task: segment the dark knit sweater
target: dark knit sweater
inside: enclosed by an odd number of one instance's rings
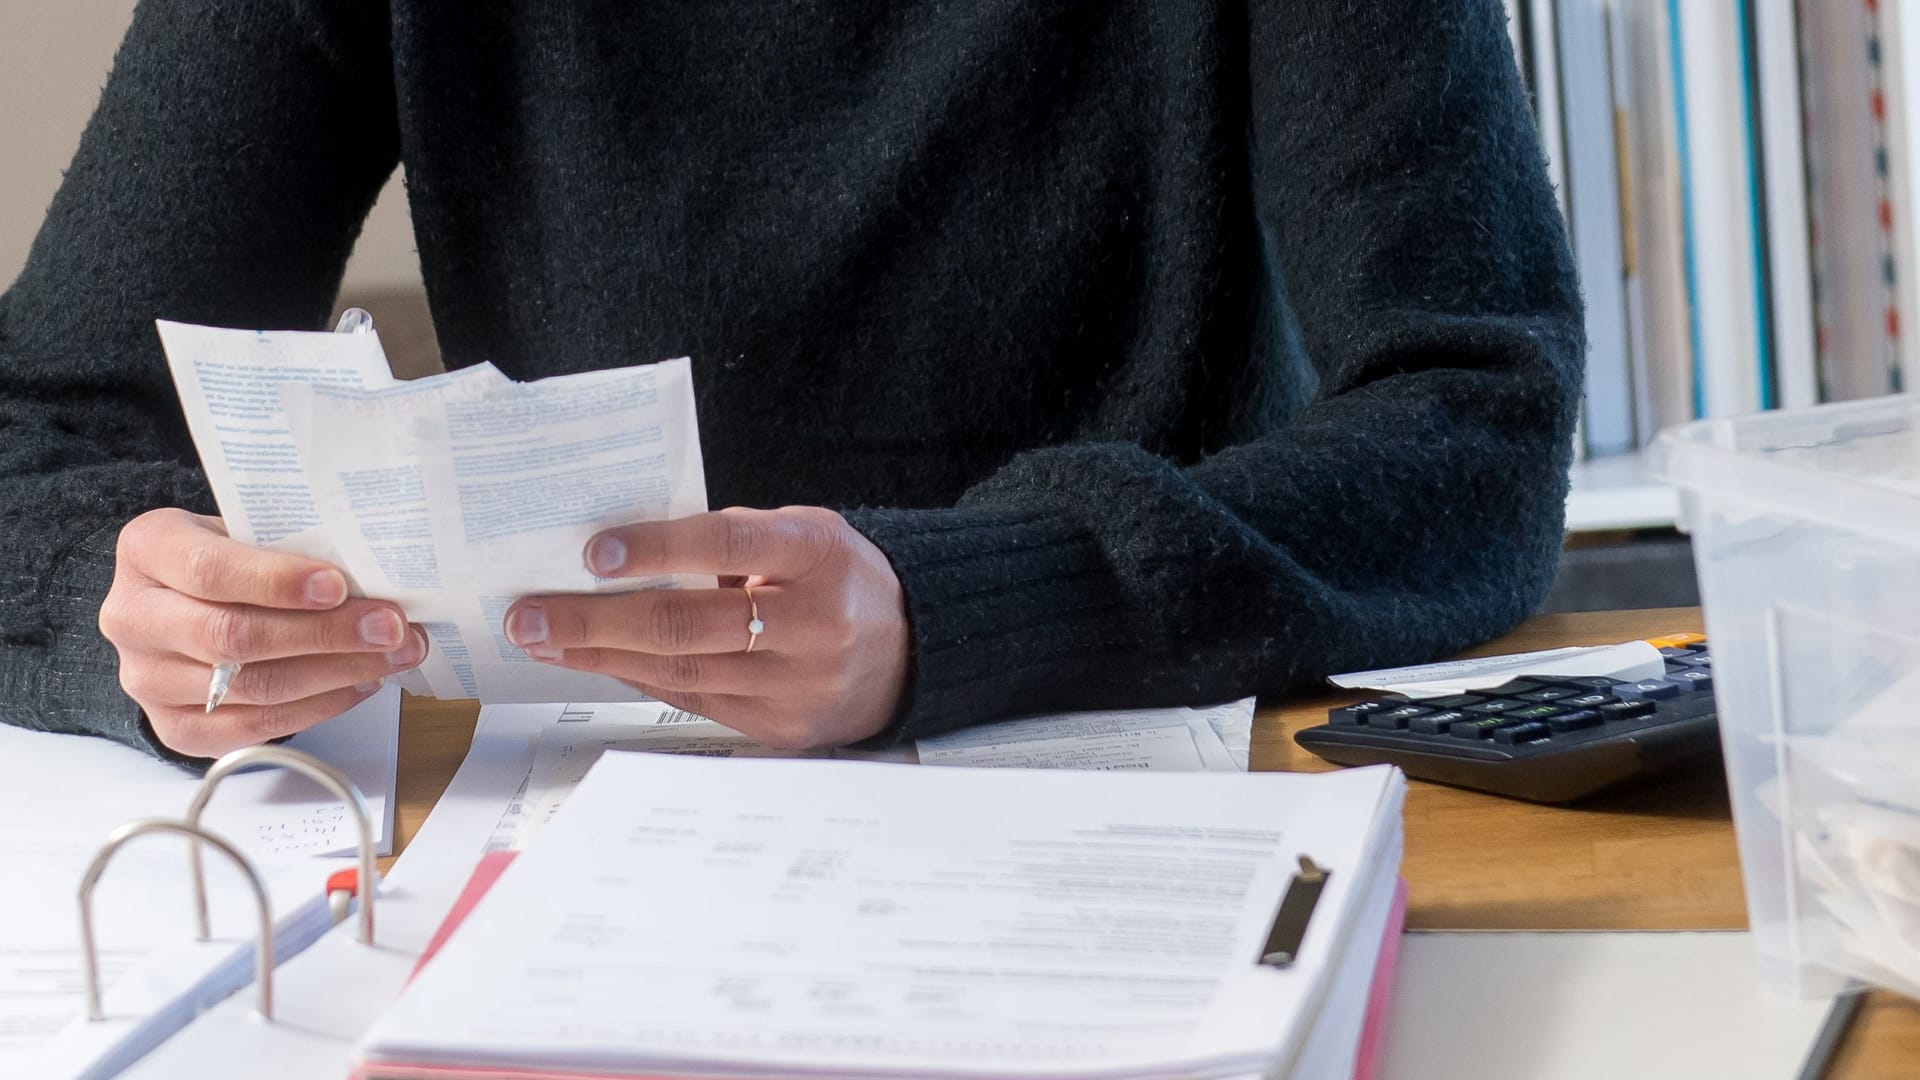
[[[1025,711],[1198,702],[1286,690],[1333,670],[1427,659],[1500,633],[1536,607],[1555,563],[1582,352],[1580,300],[1497,0],[826,0],[631,4],[620,0],[144,0],[23,274],[0,302],[0,705],[7,721],[154,745],[95,626],[120,526],[146,508],[212,508],[151,324],[156,317],[244,327],[322,327],[363,216],[396,163],[404,167],[431,309],[451,367],[489,359],[519,379],[691,355],[712,504],[838,507],[893,560],[909,602],[914,667],[896,734],[913,736]]]

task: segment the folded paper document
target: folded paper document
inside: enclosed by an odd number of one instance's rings
[[[539,592],[616,591],[680,583],[670,580],[598,579],[583,567],[582,549],[594,532],[612,525],[682,516],[707,509],[689,363],[683,360],[516,383],[486,364],[407,383],[393,380],[376,335],[225,330],[163,322],[158,325],[190,429],[230,535],[247,542],[326,559],[345,570],[358,594],[393,600],[430,634],[429,659],[402,684],[419,693],[494,701],[632,700],[637,692],[614,679],[538,664],[505,640],[501,623],[510,603]]]

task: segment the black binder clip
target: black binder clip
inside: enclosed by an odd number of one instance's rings
[[[1330,874],[1328,870],[1317,866],[1308,856],[1300,855],[1299,860],[1300,869],[1292,878],[1271,927],[1260,960],[1261,964],[1283,968],[1289,966],[1297,959],[1308,924]]]

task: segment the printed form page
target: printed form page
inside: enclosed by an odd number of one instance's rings
[[[570,704],[560,708],[560,719],[542,732],[533,770],[516,803],[516,812],[495,838],[498,851],[524,847],[564,803],[600,755],[608,751],[638,751],[718,757],[826,758],[949,766],[1196,771],[1245,771],[1255,699],[1250,698],[1206,708],[1171,708],[1034,716],[994,723],[887,750],[773,751],[711,720],[656,701]]]
[[[1246,770],[1255,700],[1250,698],[1211,707],[1092,711],[1022,718],[986,724],[917,741],[918,758],[921,764],[991,767],[1168,770],[1177,771]]]
[[[1370,829],[1399,774],[1384,768],[1315,776],[920,770],[851,762],[745,760],[609,753],[367,1040],[370,1061],[613,1070],[708,1066],[763,1071],[826,1070],[1048,1075],[1150,1071],[1181,1063],[1228,1075],[1276,1059],[1293,1038],[1347,917]],[[1252,964],[1302,846],[1356,872],[1332,876],[1300,962],[1284,973]]]
[[[157,324],[189,428],[230,535],[246,543],[264,546],[321,525],[279,397],[279,387],[292,383],[368,390],[395,383],[377,335],[303,332],[240,332],[162,321]]]

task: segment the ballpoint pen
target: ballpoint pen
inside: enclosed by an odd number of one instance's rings
[[[222,662],[213,665],[208,687],[205,712],[210,714],[223,702],[242,666],[240,662]],[[371,314],[360,308],[349,308],[342,313],[335,329],[337,333],[369,333],[373,330]]]

